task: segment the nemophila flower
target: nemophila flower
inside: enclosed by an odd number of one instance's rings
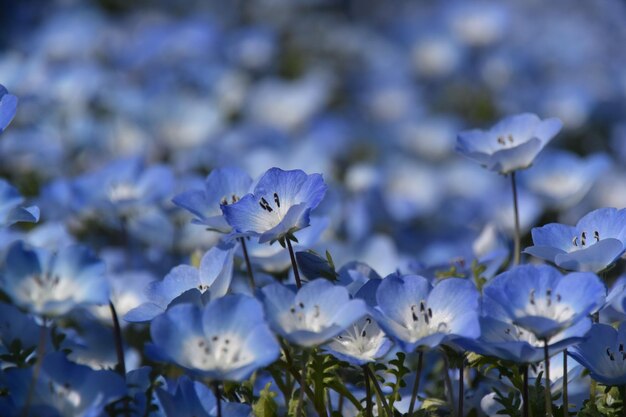
[[[560,268],[568,270],[597,272],[604,269],[616,261],[626,250],[626,209],[602,208],[593,211],[582,217],[574,227],[557,223],[551,223],[531,230],[533,246],[526,248],[524,252],[545,260],[552,262]]]
[[[489,130],[473,130],[462,132],[458,135],[456,150],[465,156],[476,161],[490,170],[504,174],[529,167],[537,155],[545,146],[561,129],[562,123],[557,119],[553,118],[542,120],[534,114],[526,113],[508,117],[499,122]]]
[[[16,113],[18,101],[17,97],[9,93],[7,89],[4,86],[0,85],[0,133],[2,133],[10,123]]]
[[[192,304],[180,304],[172,307],[152,321],[150,330],[155,349],[159,356],[197,373],[218,381],[241,381],[248,378],[252,372],[270,364],[279,357],[279,346],[265,321],[262,306],[256,299],[242,295],[228,295],[212,301],[202,308]]]
[[[544,359],[544,340],[539,339],[534,333],[514,323],[502,306],[496,301],[485,295],[482,304],[483,312],[480,319],[481,335],[476,340],[464,339],[457,343],[465,349],[484,355],[492,356],[517,363],[534,363]],[[591,326],[591,319],[583,318],[571,326],[557,333],[546,340],[550,355],[557,353],[570,346],[582,340]]]
[[[259,236],[259,243],[279,241],[283,243],[286,238],[298,230],[308,226],[310,221],[310,211],[320,203],[326,191],[327,187],[320,174],[314,174],[308,175],[300,170],[284,171],[278,168],[271,168],[260,178],[252,194],[247,194],[234,204],[221,206],[226,219],[236,232]]]
[[[47,316],[55,316],[64,314],[76,306],[108,303],[109,297],[109,288],[105,276],[105,265],[84,246],[70,246],[53,253],[43,249],[27,247],[22,241],[13,244],[8,250],[4,266],[0,274],[1,289],[11,298],[14,303],[36,314]]]
[[[462,337],[475,338],[481,334],[478,320],[479,294],[472,281],[456,278],[451,278],[441,281],[433,287],[427,278],[415,275],[391,275],[383,279],[377,290],[376,296],[378,304],[374,314],[381,327],[391,336],[398,340],[406,351],[412,351],[421,346],[434,347],[444,342]]]
[[[16,416],[23,415],[23,408],[27,401],[31,384],[35,383],[30,401],[30,415],[37,416],[97,416],[104,412],[104,408],[109,404],[123,397],[126,393],[126,386],[123,378],[115,372],[106,370],[94,370],[86,366],[73,363],[67,360],[64,354],[60,352],[55,352],[45,356],[42,363],[40,372],[37,378],[33,379],[33,368],[11,368],[0,373],[0,387],[8,389],[13,407],[6,403],[0,413],[4,416]]]
[[[484,287],[484,295],[500,305],[511,323],[533,333],[536,338],[546,341],[565,329],[584,319],[603,305],[606,293],[605,286],[595,274],[587,272],[577,272],[563,275],[556,268],[546,265],[525,265],[516,267],[497,276]]]
[[[182,376],[176,383],[167,383],[167,389],[160,387],[155,390],[156,397],[163,417],[213,417],[217,416],[217,400],[212,390],[207,385],[197,381],[193,381],[186,376]],[[247,404],[228,402],[222,402],[222,416],[227,417],[250,417],[252,413],[251,407]]]
[[[333,355],[340,359],[359,366],[369,362],[373,362],[382,357],[388,352],[392,345],[392,343],[370,313],[351,325],[344,331],[323,347]],[[367,303],[369,308],[375,308],[375,301],[376,291],[382,280],[378,279],[373,279],[361,287],[361,289],[353,296],[357,299],[362,299]]]
[[[210,230],[215,230],[219,232],[226,233],[230,232],[232,228],[225,219],[221,209],[223,205],[233,204],[250,191],[252,180],[246,172],[234,167],[228,167],[214,169],[207,177],[205,181],[205,186],[203,190],[192,190],[181,193],[173,198],[173,203],[191,212],[195,217],[192,221],[193,223],[205,226]]]
[[[348,291],[343,287],[334,285],[326,279],[318,279],[304,284],[300,290],[296,293],[286,286],[276,283],[263,287],[260,291],[260,296],[263,302],[269,323],[276,332],[295,344],[306,347],[312,347],[325,343],[342,332],[358,320],[364,317],[367,312],[366,304],[363,300],[355,299],[351,300]]]
[[[7,180],[0,179],[0,227],[6,227],[18,222],[37,222],[39,219],[39,208],[35,206],[27,207],[21,207],[21,205],[24,201],[24,198],[19,194],[18,190],[6,181]]]
[[[552,207],[559,209],[570,207],[579,202],[588,192],[598,177],[610,167],[610,158],[605,154],[597,154],[582,158],[571,152],[560,150],[542,154],[537,160],[532,169],[525,171],[521,178],[526,187],[534,193],[540,196]]]
[[[33,317],[24,313],[14,306],[10,304],[0,303],[0,355],[4,355],[10,352],[15,353],[23,351],[34,351],[39,343],[41,328],[35,321]],[[52,348],[48,335],[46,335],[47,344],[46,349]],[[11,362],[6,355],[1,359],[6,362]]]
[[[217,298],[226,294],[230,286],[233,275],[233,260],[235,244],[221,244],[210,249],[203,255],[198,268],[190,265],[180,265],[175,267],[160,281],[151,281],[144,291],[148,301],[129,311],[123,318],[128,322],[142,322],[149,321],[158,315],[166,311],[169,305],[182,295],[190,291],[197,292],[202,299]]]
[[[588,333],[586,340],[571,349],[568,353],[572,356],[590,372],[592,378],[603,384],[617,386],[626,384],[626,322],[622,322],[617,330],[612,326],[604,324],[594,324]]]

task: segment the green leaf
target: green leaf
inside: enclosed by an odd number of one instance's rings
[[[262,417],[278,417],[278,406],[274,399],[277,394],[270,390],[271,382],[268,382],[260,393],[259,399],[255,402],[252,408],[255,416]]]

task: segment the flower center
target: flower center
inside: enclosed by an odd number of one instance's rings
[[[370,317],[366,317],[361,326],[359,323],[354,324],[342,334],[336,337],[336,341],[344,348],[345,352],[353,356],[360,357],[367,357],[371,359],[371,355],[376,354],[384,336],[384,335],[378,326],[374,323]]]
[[[192,340],[186,346],[186,357],[190,362],[191,367],[198,369],[208,370],[217,369],[228,369],[235,366],[239,366],[247,361],[247,355],[241,350],[239,337],[230,335],[214,335],[209,338],[199,337]]]
[[[508,148],[512,147],[516,145],[514,137],[510,134],[506,135],[504,135],[498,136],[497,141],[498,145],[503,148]]]
[[[409,317],[405,324],[413,340],[417,340],[428,335],[440,332],[448,333],[448,327],[446,323],[434,317],[432,309],[428,307],[426,301],[421,300],[419,306],[415,304],[410,307],[409,313]]]
[[[562,303],[562,298],[559,293],[553,294],[553,290],[549,288],[544,294],[537,295],[535,289],[531,289],[529,296],[529,301],[524,312],[526,314],[533,316],[537,316],[549,318],[559,322],[567,321],[574,316],[574,312],[569,305]]]
[[[595,230],[591,233],[587,233],[587,231],[583,231],[579,236],[574,236],[572,239],[572,243],[573,247],[572,250],[579,250],[592,245],[599,242],[601,239],[599,231]]]
[[[320,306],[316,304],[311,307],[307,307],[303,302],[299,302],[297,306],[293,306],[290,308],[291,322],[293,328],[300,330],[307,330],[315,332],[319,332],[329,325],[325,316],[321,312]]]

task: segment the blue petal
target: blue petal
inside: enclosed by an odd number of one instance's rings
[[[598,272],[604,269],[615,261],[623,254],[625,249],[623,244],[620,240],[612,238],[606,238],[588,247],[568,253],[558,254],[555,258],[556,265],[564,269],[572,271],[583,271]]]
[[[0,133],[2,133],[6,128],[12,120],[15,115],[17,108],[18,100],[16,96],[7,93],[4,87],[0,86]]]
[[[245,336],[261,323],[264,323],[264,315],[262,305],[255,299],[248,296],[236,294],[238,295],[228,295],[214,300],[205,308],[202,319],[204,332],[208,338],[215,334],[233,333],[241,336]]]
[[[196,337],[204,337],[204,333],[202,327],[202,310],[196,306],[191,304],[180,304],[170,308],[163,314],[154,318],[151,323],[150,330],[152,340],[157,347],[168,357],[172,360],[184,366],[189,363],[188,359],[182,350],[185,340]]]
[[[404,323],[406,316],[410,310],[412,305],[417,304],[422,300],[426,300],[430,291],[430,286],[429,282],[426,278],[415,275],[408,275],[401,278],[394,275],[391,275],[383,279],[377,291],[376,297],[378,306],[387,318],[398,323]]]
[[[124,320],[128,322],[135,322],[137,323],[150,321],[157,316],[165,311],[165,309],[158,305],[151,302],[146,302],[137,307],[133,308],[124,315]]]
[[[581,232],[586,231],[589,241],[594,239],[593,234],[596,230],[599,235],[600,241],[610,237],[618,239],[626,245],[626,209],[618,210],[614,208],[600,208],[589,213],[582,217],[577,224],[577,229]]]
[[[579,234],[577,228],[570,226],[557,223],[551,223],[540,227],[533,228],[531,231],[532,239],[535,246],[558,248],[560,252],[567,252],[573,248],[573,238]]]
[[[522,169],[529,167],[542,148],[542,142],[538,139],[534,138],[517,146],[500,150],[493,153],[487,165],[487,169],[505,174],[515,170]]]
[[[433,310],[448,317],[447,324],[450,333],[459,336],[470,338],[477,338],[480,334],[480,326],[478,318],[479,312],[479,299],[480,295],[474,284],[470,280],[457,278],[449,278],[438,283],[432,290],[428,298],[428,306]]]

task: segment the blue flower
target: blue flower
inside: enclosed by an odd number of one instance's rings
[[[0,178],[0,227],[7,227],[17,222],[37,222],[39,219],[39,208],[35,206],[27,207],[21,207],[21,205],[24,201],[24,198],[19,194],[18,190],[6,181]]]
[[[480,318],[481,334],[477,340],[465,339],[458,342],[465,349],[485,355],[492,356],[517,363],[532,363],[544,360],[544,341],[536,337],[534,333],[520,326],[516,325],[501,304],[485,294],[482,301],[482,314]],[[548,345],[550,355],[557,353],[570,346],[582,340],[591,326],[591,319],[584,318],[546,340]]]
[[[164,417],[213,417],[217,416],[217,401],[213,392],[204,383],[193,381],[186,376],[182,376],[175,384],[168,384],[167,389],[161,388],[157,388],[155,392],[159,403],[159,407],[162,412]],[[245,404],[228,402],[222,402],[222,412],[224,417],[247,417],[251,416],[251,407]]]
[[[106,304],[109,300],[109,288],[105,276],[105,265],[84,246],[70,246],[62,249],[56,253],[51,253],[43,249],[26,247],[24,243],[20,241],[13,244],[9,249],[7,255],[7,261],[1,272],[0,279],[1,289],[7,293],[14,303],[36,314],[47,316],[54,316],[63,315],[76,306],[99,304]]]
[[[595,274],[587,272],[578,272],[562,275],[556,268],[546,265],[523,265],[514,268],[495,277],[484,289],[484,296],[490,298],[503,309],[510,322],[524,329],[533,333],[536,338],[544,340],[552,338],[558,333],[584,319],[603,305],[606,293],[605,286]]]
[[[180,304],[172,307],[152,321],[150,330],[155,349],[159,356],[197,373],[218,381],[241,381],[248,378],[254,371],[270,364],[278,358],[280,350],[278,344],[265,321],[262,306],[257,300],[243,295],[229,295],[212,301],[203,308],[190,304]]]
[[[392,343],[384,332],[375,320],[372,314],[369,314],[354,323],[330,342],[324,346],[325,349],[338,358],[354,365],[360,366],[381,358],[390,350]],[[369,308],[375,308],[375,303],[376,291],[382,280],[378,279],[372,279],[363,285],[355,294],[355,298],[362,299],[367,303]],[[350,272],[356,272],[355,269]]]
[[[308,175],[300,170],[284,171],[278,168],[271,168],[260,178],[252,194],[248,194],[234,204],[221,206],[227,221],[237,232],[258,236],[260,243],[277,241],[284,242],[285,238],[297,231],[309,225],[310,211],[316,207],[324,197],[327,187],[320,174]]]
[[[521,178],[528,189],[540,196],[552,207],[559,209],[570,207],[579,202],[588,192],[598,177],[610,167],[611,161],[607,154],[597,154],[582,158],[571,152],[561,150],[543,153],[531,169],[524,172]]]
[[[278,333],[295,344],[306,347],[312,347],[325,343],[346,329],[352,324],[366,315],[367,309],[364,301],[357,299],[351,300],[348,292],[344,287],[336,286],[324,279],[317,279],[304,284],[300,290],[296,293],[284,285],[277,283],[266,286],[261,289],[260,293],[270,325]]]
[[[568,270],[597,272],[603,270],[617,260],[626,250],[626,209],[602,208],[590,212],[579,220],[576,226],[570,226],[557,223],[551,223],[538,228],[533,228],[531,232],[534,245],[527,248],[523,251],[544,260],[551,261],[560,268]]]
[[[377,291],[377,299],[378,305],[375,316],[378,322],[387,333],[397,339],[406,351],[412,351],[421,346],[435,347],[443,342],[461,337],[476,338],[481,334],[478,318],[479,308],[479,294],[472,281],[456,278],[445,279],[433,287],[426,278],[415,275],[396,276],[391,275],[383,279]]]
[[[191,212],[195,217],[193,223],[206,226],[210,230],[215,230],[219,232],[226,233],[231,232],[231,227],[226,221],[221,210],[221,206],[232,204],[236,202],[250,191],[252,180],[248,174],[238,168],[232,167],[214,169],[207,177],[205,182],[205,186],[203,190],[190,190],[177,195],[172,199],[173,203]]]
[[[64,354],[60,352],[54,352],[44,357],[38,378],[33,379],[32,368],[23,369],[13,368],[0,373],[0,384],[9,390],[15,410],[0,409],[3,416],[22,415],[23,407],[26,403],[30,385],[35,382],[30,408],[30,415],[43,416],[98,416],[104,414],[104,408],[112,402],[123,397],[126,393],[126,388],[123,377],[113,371],[103,370],[97,371],[83,365],[79,365],[68,361]]]
[[[553,137],[558,133],[562,126],[562,122],[555,118],[542,120],[534,114],[525,113],[520,115],[510,116],[500,121],[488,131],[474,130],[462,132],[458,135],[456,150],[465,156],[478,162],[490,170],[505,174],[513,171],[527,168],[531,165],[538,154]]]
[[[129,311],[123,318],[128,322],[146,322],[166,311],[169,305],[176,299],[191,290],[196,292],[200,295],[209,292],[205,298],[216,298],[225,295],[229,289],[233,274],[233,258],[235,246],[231,244],[222,244],[212,248],[203,255],[198,268],[188,265],[180,265],[175,267],[160,281],[154,281],[149,284],[145,291],[148,301]]]
[[[586,340],[571,349],[569,353],[573,357],[582,365],[589,370],[592,378],[605,385],[613,385],[618,386],[626,384],[626,322],[622,322],[617,330],[611,326],[604,324],[594,324],[591,329],[587,334]]]
[[[7,89],[4,86],[0,85],[0,133],[2,133],[11,122],[16,112],[17,108],[18,101],[17,97],[9,93]]]

